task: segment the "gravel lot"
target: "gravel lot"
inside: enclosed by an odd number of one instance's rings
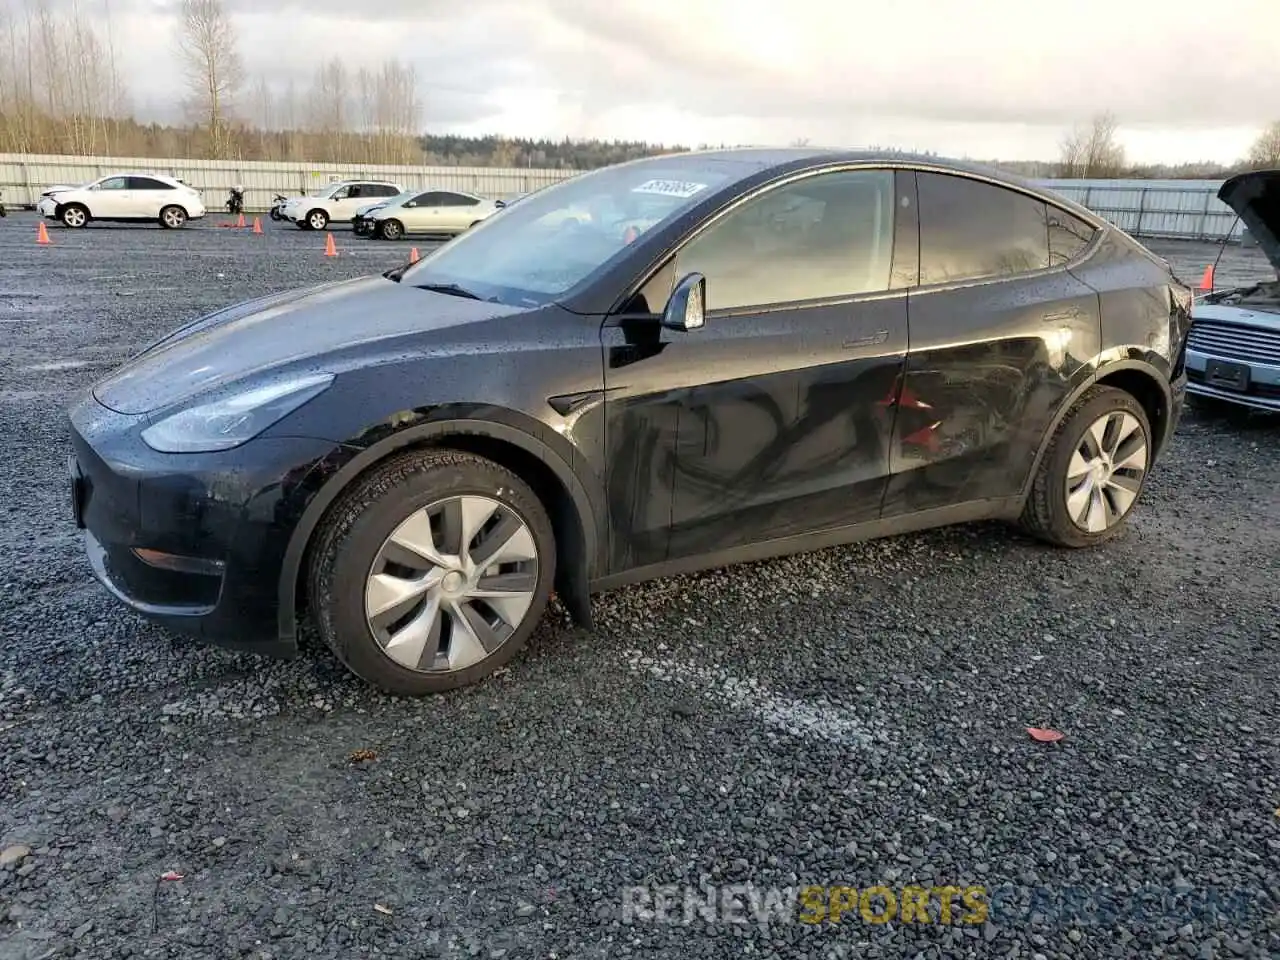
[[[588,635],[553,617],[506,673],[476,688],[416,703],[379,696],[352,679],[322,650],[285,663],[191,647],[123,611],[92,582],[65,505],[63,409],[72,392],[179,322],[232,301],[308,283],[381,270],[407,259],[408,248],[338,235],[339,258],[323,257],[323,237],[267,224],[265,237],[205,223],[174,234],[151,228],[52,229],[53,246],[37,247],[31,214],[0,222],[0,736],[0,958],[705,957],[1260,957],[1280,954],[1280,499],[1280,422],[1263,418],[1188,416],[1124,538],[1090,555],[1053,551],[987,524],[895,539],[651,584],[597,599],[598,632]],[[852,915],[836,925],[621,922],[624,886],[985,885],[995,901],[985,924],[873,925]],[[1154,244],[1193,283],[1218,251],[1210,245]],[[1218,282],[1262,276],[1266,265],[1255,253],[1228,250]],[[1084,894],[1111,914],[1071,914],[1060,905]],[[1025,728],[1049,725],[1067,734],[1057,745],[1031,741]]]

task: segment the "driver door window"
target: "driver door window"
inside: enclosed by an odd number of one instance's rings
[[[731,211],[679,250],[673,280],[696,270],[707,277],[707,311],[742,311],[798,302],[843,299],[890,289],[894,238],[895,181],[892,170],[860,170],[815,175],[771,190]]]

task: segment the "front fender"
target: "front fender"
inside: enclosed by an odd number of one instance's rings
[[[584,557],[583,584],[599,564],[603,547],[599,538],[598,510],[602,510],[602,496],[584,483],[564,457],[528,431],[505,423],[463,417],[434,419],[405,426],[390,432],[371,433],[356,442],[341,445],[327,461],[316,465],[313,489],[290,536],[280,572],[278,588],[278,632],[282,640],[296,643],[297,589],[303,562],[311,539],[329,507],[353,481],[372,466],[398,451],[414,445],[450,436],[483,437],[511,445],[537,458],[555,475],[569,495],[575,510],[583,539]]]

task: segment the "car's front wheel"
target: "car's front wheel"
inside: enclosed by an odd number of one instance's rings
[[[84,206],[77,204],[69,204],[62,209],[59,217],[64,225],[69,228],[76,229],[86,226],[89,220],[88,210]]]
[[[319,231],[324,229],[328,226],[329,220],[327,213],[323,210],[318,209],[309,212],[306,218],[306,226],[310,229]]]
[[[309,605],[319,631],[336,655],[352,672],[386,692],[414,697],[475,683],[509,661],[524,647],[548,604],[555,573],[555,539],[545,508],[526,483],[506,469],[484,458],[456,451],[434,450],[398,456],[373,469],[335,504],[319,532],[309,571]]]
[[[378,222],[376,229],[382,239],[393,241],[401,239],[404,233],[403,225],[397,220],[393,219],[389,219]]]
[[[1106,540],[1118,533],[1141,493],[1152,459],[1151,429],[1145,409],[1131,394],[1111,386],[1094,386],[1077,401],[1060,424],[1039,467],[1022,518],[1022,525],[1035,536],[1063,547],[1086,547]]]

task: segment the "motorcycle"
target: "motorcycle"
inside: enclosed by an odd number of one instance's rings
[[[243,187],[231,187],[226,205],[229,213],[235,215],[242,214],[244,210],[244,205],[245,191]]]
[[[273,197],[272,204],[269,215],[272,220],[279,221],[284,219],[284,215],[283,211],[288,201],[287,197],[276,193]]]

